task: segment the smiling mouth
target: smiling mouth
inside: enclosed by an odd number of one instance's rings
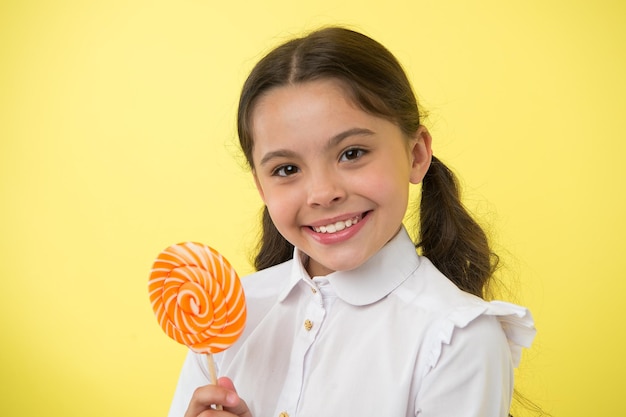
[[[311,229],[318,233],[323,233],[330,234],[338,232],[350,227],[358,223],[363,218],[364,214],[345,220],[346,221],[337,221],[337,222],[322,226],[311,226]]]

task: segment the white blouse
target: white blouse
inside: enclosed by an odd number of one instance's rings
[[[293,260],[242,278],[247,301],[248,317],[245,331],[237,343],[215,357],[219,373],[232,379],[239,394],[247,403],[254,417],[386,416],[455,417],[498,417],[508,415],[513,387],[513,368],[519,364],[522,347],[529,347],[535,334],[532,317],[525,308],[500,301],[488,302],[460,290],[436,269],[427,258],[418,256],[407,232],[403,230],[360,268],[311,279],[302,265],[303,255],[296,248]],[[170,411],[169,417],[183,416],[194,390],[209,383],[206,357],[190,351],[183,367]]]

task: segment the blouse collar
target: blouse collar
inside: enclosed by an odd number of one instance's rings
[[[362,306],[374,303],[385,297],[404,282],[417,268],[420,263],[415,247],[404,227],[402,227],[398,234],[364,264],[352,270],[346,271],[337,271],[325,276],[339,298],[348,303],[357,306]],[[283,301],[297,285],[303,282],[310,287],[315,288],[313,281],[305,269],[304,264],[307,256],[296,248],[294,254],[290,280],[289,284],[280,295],[279,300]]]

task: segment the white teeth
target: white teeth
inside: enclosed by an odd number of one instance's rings
[[[314,231],[318,233],[327,233],[331,234],[345,229],[350,227],[356,224],[360,221],[360,216],[356,216],[352,218],[345,221],[339,221],[335,223],[317,227],[313,227]]]

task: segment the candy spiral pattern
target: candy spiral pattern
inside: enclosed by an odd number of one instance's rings
[[[201,243],[187,242],[171,246],[160,253],[154,262],[149,281],[149,295],[153,310],[161,327],[169,337],[199,353],[217,353],[229,347],[236,341],[243,331],[246,319],[246,306],[244,293],[239,278],[234,269],[224,257],[212,248]]]

